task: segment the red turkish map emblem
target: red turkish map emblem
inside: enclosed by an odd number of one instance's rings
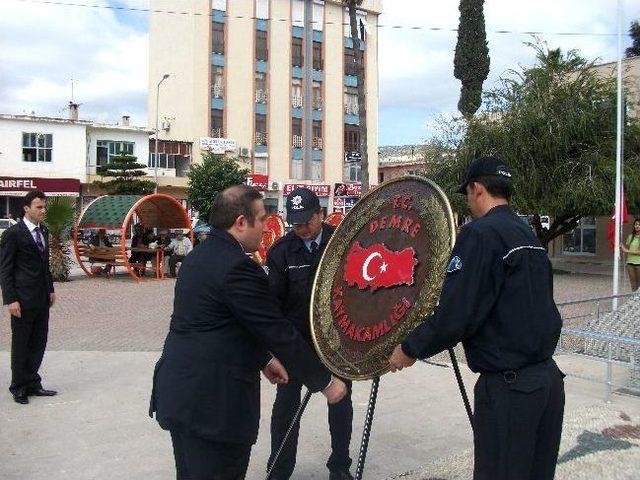
[[[414,272],[417,264],[416,253],[413,247],[409,247],[397,252],[390,250],[382,243],[375,244],[367,248],[363,248],[360,243],[356,241],[349,250],[344,269],[344,280],[350,286],[356,285],[362,290],[370,287],[374,291],[379,288],[387,288],[402,285],[412,285],[414,281]]]

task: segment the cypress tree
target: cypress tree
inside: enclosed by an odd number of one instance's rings
[[[458,110],[467,118],[473,116],[480,106],[482,101],[482,84],[489,74],[490,61],[486,36],[483,8],[484,0],[461,0],[459,5],[460,17],[457,42],[454,60],[454,76],[462,82],[460,98],[458,104]]]

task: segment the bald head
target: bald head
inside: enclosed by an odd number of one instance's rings
[[[244,216],[248,223],[253,226],[257,211],[255,203],[258,200],[262,200],[261,194],[254,188],[244,184],[240,184],[228,188],[217,194],[214,201],[209,217],[209,223],[212,227],[220,229],[227,230],[231,228],[240,216]]]

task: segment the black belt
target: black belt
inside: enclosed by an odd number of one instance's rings
[[[512,384],[516,382],[519,374],[526,370],[537,367],[543,365],[548,365],[552,364],[553,360],[551,359],[547,359],[542,361],[527,365],[515,370],[508,370],[497,372],[487,372],[483,374],[490,375],[497,375],[502,376],[503,380],[508,384]]]

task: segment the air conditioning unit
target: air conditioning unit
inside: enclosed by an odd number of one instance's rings
[[[274,181],[270,183],[270,190],[273,191],[278,191],[282,189],[282,183],[277,181]]]
[[[241,147],[238,149],[238,153],[240,157],[251,157],[251,149],[243,147]]]
[[[171,123],[168,121],[163,121],[161,125],[161,129],[167,131],[169,131],[171,127]]]

